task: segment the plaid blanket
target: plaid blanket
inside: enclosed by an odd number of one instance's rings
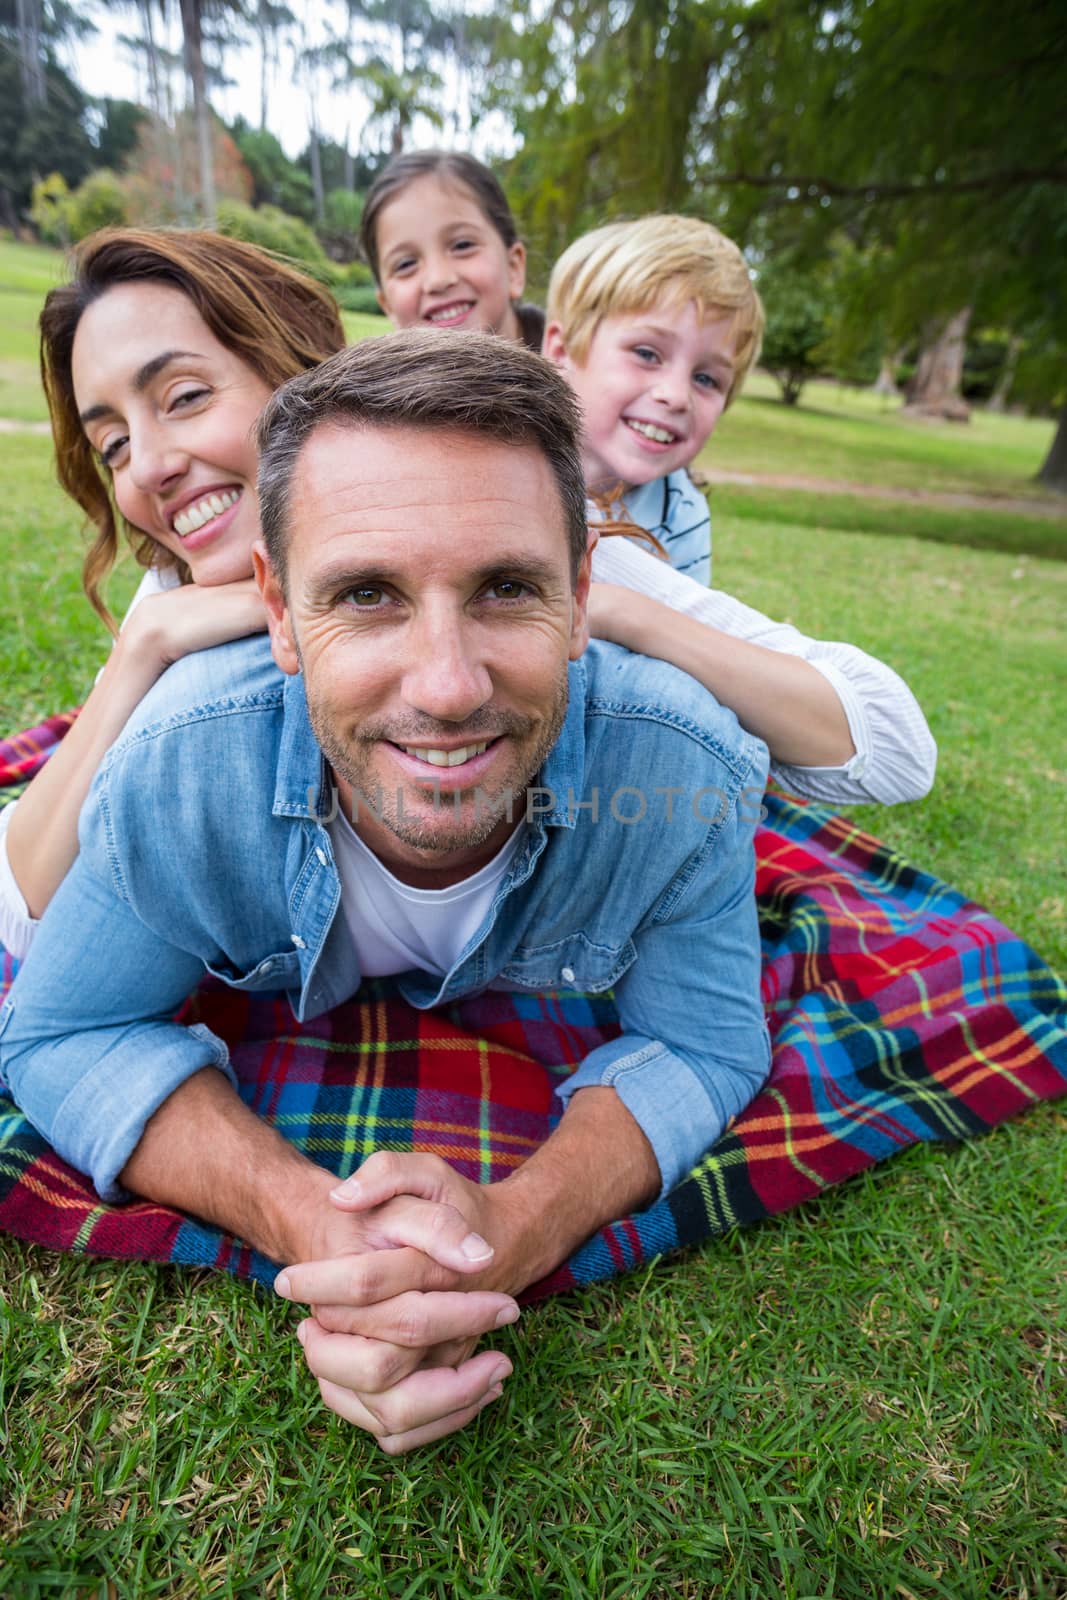
[[[772,1075],[763,1091],[677,1190],[647,1210],[604,1229],[526,1296],[531,1299],[619,1273],[657,1256],[794,1206],[920,1140],[957,1140],[983,1132],[1036,1102],[1067,1093],[1067,988],[1030,948],[986,911],[827,809],[772,796],[757,839],[759,907],[764,944],[763,994],[774,1044]],[[561,992],[534,996],[490,992],[429,1013],[412,1010],[387,983],[368,983],[353,1001],[307,1025],[296,1025],[284,997],[245,995],[205,982],[183,1010],[227,1040],[246,1101],[317,1162],[346,1176],[374,1149],[436,1152],[474,1181],[504,1177],[547,1137],[561,1112],[556,1087],[586,1052],[619,1029],[610,997]],[[209,1266],[268,1283],[275,1269],[242,1242],[157,1204],[107,1205],[47,1146],[10,1100],[0,1096],[0,1229],[58,1250]],[[11,792],[45,760],[72,719],[66,716],[0,745],[0,785]],[[5,954],[1,982],[10,984],[16,964]]]

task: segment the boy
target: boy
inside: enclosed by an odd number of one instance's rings
[[[684,470],[699,453],[758,356],[764,325],[763,308],[739,248],[711,224],[679,215],[654,215],[634,221],[613,223],[582,236],[567,249],[556,264],[549,286],[544,354],[565,373],[583,407],[583,457],[587,489],[604,517],[624,517],[657,536],[675,568],[706,586],[710,579],[710,519],[706,499]]]

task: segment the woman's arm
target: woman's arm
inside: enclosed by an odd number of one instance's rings
[[[22,956],[32,940],[35,924],[78,855],[78,816],[101,760],[145,694],[168,666],[184,655],[265,629],[265,614],[253,579],[212,588],[188,585],[145,598],[127,618],[113,650],[72,728],[14,807],[8,808],[6,834],[0,834],[0,848],[6,848],[8,872],[0,872],[0,929],[11,953]]]
[[[732,708],[745,728],[767,742],[774,776],[793,793],[834,803],[893,802],[919,798],[930,790],[937,750],[918,704],[901,678],[883,663],[848,644],[811,640],[789,625],[775,623],[726,594],[701,588],[624,538],[602,540],[593,554],[592,633],[670,662],[698,679],[724,704]]]

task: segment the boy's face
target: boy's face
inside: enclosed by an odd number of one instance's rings
[[[703,447],[722,413],[733,380],[736,343],[734,315],[699,317],[693,300],[679,307],[653,306],[644,312],[607,318],[597,326],[584,364],[577,363],[567,352],[558,323],[546,328],[544,354],[566,373],[583,409],[583,461],[587,486],[594,488],[618,483],[636,487],[688,464]]]

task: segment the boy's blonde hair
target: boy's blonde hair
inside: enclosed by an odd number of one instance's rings
[[[764,310],[739,247],[715,227],[698,219],[672,214],[655,214],[635,220],[607,224],[580,237],[559,257],[550,279],[546,319],[559,324],[568,354],[581,365],[585,362],[597,327],[605,318],[642,312],[661,302],[678,307],[693,299],[702,317],[733,312],[738,334],[734,376],[726,402],[730,403],[759,354],[764,326]]]

